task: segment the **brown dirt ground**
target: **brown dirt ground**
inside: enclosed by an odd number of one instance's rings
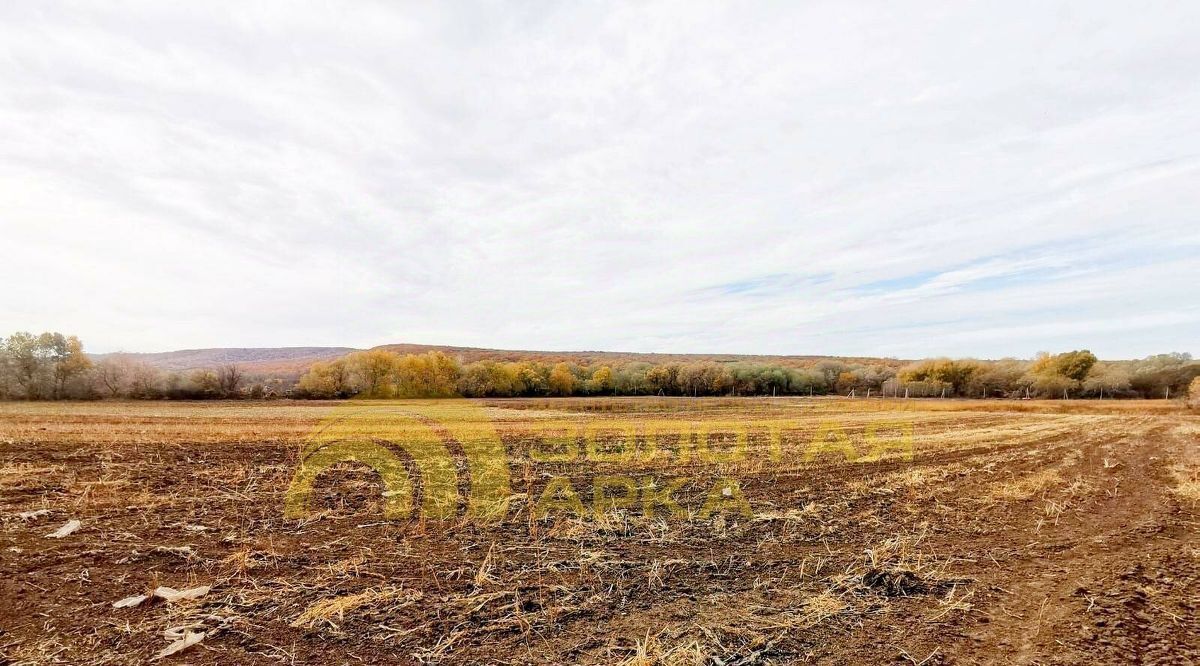
[[[1200,662],[1200,417],[1171,402],[908,401],[789,399],[606,399],[493,401],[486,403],[509,453],[515,502],[502,524],[382,518],[379,478],[363,467],[342,467],[318,483],[318,512],[308,520],[285,520],[282,502],[306,435],[336,407],[331,403],[0,403],[0,663],[145,663],[169,645],[166,630],[205,632],[205,639],[161,663],[493,663],[770,664],[774,663],[1057,664],[1108,663],[1191,664]],[[561,514],[534,521],[530,509],[552,476],[565,474],[589,504],[594,476],[629,472],[606,463],[530,463],[527,454],[540,420],[551,418],[649,418],[795,421],[783,461],[772,462],[756,437],[746,461],[718,465],[665,463],[637,467],[636,478],[688,478],[678,498],[695,512],[717,477],[737,478],[756,516],[750,520],[729,512],[707,520],[647,519],[638,511],[616,511],[584,520]],[[858,444],[869,423],[900,419],[914,424],[915,459],[852,463],[827,456],[805,463],[801,448],[824,423],[834,422]],[[112,602],[159,587],[212,586],[199,599],[115,609]],[[72,518],[83,527],[64,539],[44,537]],[[50,513],[25,519],[18,514],[41,509]]]

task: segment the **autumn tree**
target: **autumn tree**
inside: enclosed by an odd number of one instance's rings
[[[95,364],[95,377],[96,381],[110,397],[115,398],[127,393],[133,369],[130,359],[123,355],[114,355],[105,357]]]
[[[11,381],[19,386],[25,398],[32,399],[66,397],[68,382],[91,368],[91,362],[83,351],[83,345],[76,336],[65,336],[60,333],[45,332],[36,336],[27,332],[17,332],[4,340],[4,352]]]
[[[1083,383],[1083,391],[1090,395],[1117,397],[1120,393],[1127,392],[1131,389],[1131,374],[1129,369],[1126,365],[1117,363],[1098,363],[1090,371]]]
[[[676,367],[674,374],[674,383],[680,392],[686,395],[698,396],[703,395],[721,395],[726,394],[732,390],[735,384],[735,377],[727,365],[710,361],[702,361],[684,364]]]
[[[359,388],[359,393],[365,397],[377,398],[391,396],[394,390],[391,382],[399,359],[398,355],[389,351],[377,349],[354,353],[348,356],[346,361]]]
[[[217,388],[217,392],[223,397],[235,397],[238,393],[240,385],[243,379],[243,372],[236,364],[227,364],[220,367],[216,370]]]
[[[944,385],[955,395],[962,395],[971,378],[978,369],[977,365],[972,361],[941,358],[924,361],[916,365],[906,368],[899,373],[899,378],[904,382],[932,382]]]
[[[1087,350],[1078,350],[1055,355],[1044,352],[1040,352],[1035,358],[1031,369],[1032,373],[1045,375],[1056,374],[1076,382],[1082,382],[1097,360],[1096,356]]]
[[[312,364],[307,371],[300,379],[296,387],[304,396],[316,398],[343,398],[352,395],[351,377],[346,361],[341,358],[330,362],[319,361]]]
[[[788,377],[788,386],[789,392],[800,394],[825,394],[828,389],[823,373],[814,369],[790,369],[787,371]]]
[[[674,364],[663,364],[661,365],[656,365],[648,369],[645,374],[645,380],[650,386],[651,392],[668,395],[673,394],[678,392],[677,379],[681,366]]]
[[[26,399],[37,399],[43,397],[48,381],[46,355],[41,346],[39,337],[27,332],[17,332],[5,339],[5,353],[9,363],[12,380],[19,388]]]
[[[553,395],[564,396],[572,395],[575,389],[576,381],[574,374],[568,364],[564,362],[559,362],[553,368],[548,379],[548,386],[550,391]]]
[[[617,367],[614,373],[614,392],[621,395],[643,395],[650,394],[655,391],[647,379],[647,373],[653,366],[644,362],[633,362]]]
[[[1192,380],[1189,389],[1189,398],[1188,403],[1191,408],[1200,408],[1200,375]]]
[[[436,351],[418,355],[406,355],[398,360],[394,365],[396,394],[403,397],[422,397],[426,398],[449,397],[457,395],[456,387],[461,370],[457,362],[441,352]]]
[[[1091,369],[1096,363],[1098,359],[1093,353],[1087,350],[1081,350],[1059,354],[1055,359],[1055,366],[1057,373],[1076,382],[1083,382]]]
[[[1042,395],[1050,397],[1067,397],[1071,390],[1077,390],[1081,388],[1084,380],[1098,360],[1089,350],[1078,350],[1055,355],[1044,352],[1039,353],[1035,358],[1030,369],[1033,387]]]
[[[971,374],[965,389],[967,395],[980,398],[997,397],[1003,397],[1009,395],[1018,395],[1023,388],[1022,379],[1028,369],[1028,362],[1011,358],[997,361],[978,363],[975,371]]]
[[[816,372],[821,373],[823,380],[823,384],[828,387],[834,387],[840,374],[847,369],[845,364],[839,361],[833,360],[824,360],[815,364],[812,369]]]
[[[220,381],[216,372],[210,369],[199,369],[192,372],[189,378],[189,382],[193,391],[197,394],[197,397],[212,398],[220,395]]]
[[[53,358],[55,386],[54,391],[55,398],[62,398],[67,396],[68,383],[73,379],[78,377],[90,369],[93,365],[89,357],[84,352],[82,343],[77,336],[69,336],[61,340],[62,344],[58,347],[58,340],[55,340],[55,354]]]
[[[697,363],[689,363],[684,365],[680,366],[676,377],[676,382],[682,390],[684,394],[689,395],[696,396],[703,392],[707,393],[707,379],[705,375],[705,368],[703,364]]]
[[[467,365],[462,371],[458,384],[458,389],[461,394],[470,397],[507,397],[516,395],[521,392],[522,386],[518,378],[519,364],[509,364],[486,360]]]
[[[549,390],[549,377],[550,371],[542,364],[530,361],[521,361],[516,364],[515,371],[517,382],[518,393],[525,396],[538,395],[545,395]]]
[[[156,368],[145,362],[133,363],[130,374],[129,393],[130,397],[139,398],[157,398],[163,393],[162,380],[162,373]]]
[[[849,393],[857,388],[861,379],[858,374],[849,370],[840,372],[835,381],[835,391],[840,394]]]
[[[605,395],[613,391],[615,384],[613,372],[609,366],[603,365],[593,371],[587,382],[587,393]]]
[[[1131,364],[1131,388],[1147,398],[1158,398],[1182,394],[1187,391],[1193,378],[1200,375],[1200,364],[1194,363],[1190,353],[1170,353],[1150,356]]]
[[[759,380],[762,368],[756,364],[736,363],[729,370],[731,377],[731,389],[734,395],[753,395],[759,392],[760,388]]]
[[[1078,388],[1078,383],[1069,378],[1057,373],[1051,372],[1047,373],[1034,374],[1032,385],[1034,392],[1043,397],[1055,398],[1068,397],[1071,390]]]
[[[961,360],[957,361],[945,359],[935,361],[931,370],[931,376],[935,380],[949,385],[954,395],[961,395],[965,387],[977,368],[973,362]]]

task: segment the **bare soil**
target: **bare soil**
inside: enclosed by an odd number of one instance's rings
[[[989,664],[1200,664],[1200,416],[1169,402],[1015,402],[749,398],[509,400],[484,403],[508,452],[514,502],[500,524],[416,519],[384,520],[379,476],[362,466],[342,465],[320,479],[314,513],[303,521],[284,518],[284,498],[306,438],[338,406],[333,403],[0,403],[0,663],[145,663],[188,632],[205,636],[161,663],[727,664],[842,663]],[[782,461],[771,460],[764,438],[751,437],[751,455],[741,462],[642,463],[634,469],[598,462],[540,463],[528,458],[542,420],[560,418],[634,420],[654,417],[690,423],[794,421]],[[577,518],[563,511],[535,520],[532,509],[552,478],[567,476],[589,510],[596,476],[627,474],[642,483],[686,479],[676,496],[689,517],[647,517],[636,507]],[[827,455],[804,460],[811,435],[832,422],[860,446],[870,424],[899,420],[913,424],[915,455],[852,463]],[[696,511],[721,478],[737,479],[754,517],[727,510],[702,521]],[[161,587],[211,589],[197,599],[169,602],[153,596],[135,607],[113,608],[115,601]],[[71,519],[82,527],[62,539],[46,537]]]

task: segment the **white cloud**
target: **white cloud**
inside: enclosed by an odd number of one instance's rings
[[[78,333],[95,350],[300,344],[363,345],[402,341],[524,348],[796,353],[1002,356],[1082,345],[1112,357],[1194,349],[1200,248],[1200,82],[1191,70],[1200,48],[1192,33],[1200,8],[1187,4],[1079,3],[883,5],[841,3],[558,5],[545,6],[245,3],[211,6],[10,3],[0,8],[0,256],[11,287],[0,294],[0,323],[6,329],[57,329]]]

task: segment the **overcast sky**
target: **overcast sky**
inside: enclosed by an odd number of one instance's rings
[[[0,2],[0,332],[49,329],[79,334],[90,351],[151,351],[214,346],[369,345],[408,342],[530,349],[1002,357],[1086,347],[1110,359],[1200,347],[1200,2],[1003,2],[556,3],[252,3]]]

